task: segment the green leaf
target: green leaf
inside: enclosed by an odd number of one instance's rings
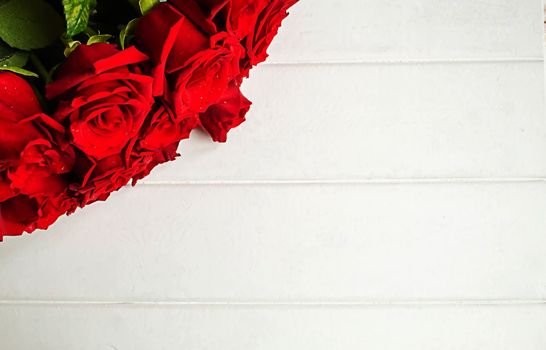
[[[89,17],[96,5],[96,0],[63,0],[64,11],[67,24],[67,36],[71,37],[81,33],[86,29],[89,21]]]
[[[20,51],[15,51],[9,58],[5,59],[0,62],[0,65],[5,66],[22,67],[26,65],[28,61],[29,57],[29,56],[28,52]]]
[[[126,48],[127,41],[131,38],[138,22],[138,19],[133,19],[124,27],[120,33],[119,37],[121,48],[124,49]]]
[[[0,66],[10,66],[21,67],[25,66],[28,61],[28,56],[29,58],[28,52],[21,51],[11,48],[4,43],[0,42]]]
[[[68,40],[69,41],[65,42],[65,48],[64,53],[65,57],[68,57],[81,43],[80,41]]]
[[[157,4],[161,1],[158,0],[140,0],[139,3],[139,7],[142,14],[144,15],[150,10]]]
[[[9,71],[20,75],[37,78],[39,77],[38,74],[35,73],[25,69],[19,67],[5,66],[0,66],[0,71]]]
[[[24,50],[28,50],[46,47],[59,38],[63,31],[63,20],[49,4],[42,0],[5,0],[0,3],[0,38],[12,47]]]
[[[91,45],[97,43],[107,43],[112,37],[112,35],[106,34],[98,34],[100,35],[95,35],[90,37],[87,42],[87,45]]]

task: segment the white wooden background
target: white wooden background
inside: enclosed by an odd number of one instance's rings
[[[143,183],[62,221],[51,230],[0,243],[0,349],[13,350],[288,349],[418,349],[546,349],[546,119],[544,106],[543,19],[541,0],[303,0],[296,5],[271,50],[269,63],[256,69],[244,89],[254,103],[248,122],[231,134],[230,143],[218,146],[197,133],[183,146],[184,159],[161,168]]]

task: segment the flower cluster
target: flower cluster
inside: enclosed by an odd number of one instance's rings
[[[176,159],[180,141],[189,137],[192,130],[201,126],[216,142],[225,142],[229,131],[243,122],[251,104],[241,93],[240,86],[252,67],[266,59],[268,48],[288,10],[298,0],[169,0],[157,4],[138,20],[134,29],[132,45],[122,49],[123,45],[101,42],[76,45],[54,74],[54,78],[46,86],[43,98],[23,77],[8,71],[0,72],[0,237],[47,228],[62,215],[97,201],[106,200],[111,193],[148,175],[156,165]]]

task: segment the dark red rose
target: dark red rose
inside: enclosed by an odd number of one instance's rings
[[[153,72],[155,81],[154,86],[154,94],[163,95],[174,105],[177,114],[197,113],[203,112],[211,105],[217,102],[229,85],[235,80],[240,81],[240,61],[244,56],[244,50],[237,38],[231,34],[226,32],[210,33],[191,20],[182,12],[170,3],[161,3],[153,8],[149,13],[140,20],[136,30],[136,39],[138,47],[151,57],[154,65]]]
[[[67,174],[71,171],[74,161],[74,152],[71,146],[63,139],[65,130],[62,125],[43,113],[32,88],[25,80],[11,73],[2,72],[0,76],[0,141],[0,202],[0,241],[4,235],[19,235],[25,231],[30,232],[38,228],[45,229],[59,217],[75,207],[67,195],[68,183]]]
[[[133,144],[153,103],[151,78],[142,74],[137,64],[147,60],[146,56],[133,47],[119,52],[113,45],[100,43],[91,45],[80,45],[60,68],[56,80],[47,86],[47,97],[59,101],[54,117],[68,128],[70,141],[87,156],[97,160],[125,152],[131,153],[130,148]]]
[[[77,206],[72,198],[65,192],[59,194],[42,197],[34,197],[20,194],[5,201],[0,204],[0,241],[2,241],[2,236],[15,236],[20,235],[24,232],[30,233],[38,229],[46,229],[58,220],[62,215],[73,212]]]
[[[233,83],[224,93],[221,97],[219,102],[209,107],[205,112],[200,114],[200,120],[203,127],[211,136],[214,141],[221,142],[225,142],[227,138],[227,134],[229,130],[239,125],[245,121],[245,115],[250,110],[251,102],[243,96],[238,87]]]

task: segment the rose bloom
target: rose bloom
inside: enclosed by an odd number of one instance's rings
[[[0,241],[4,235],[17,235],[37,229],[45,229],[65,213],[74,210],[75,206],[68,194],[68,174],[74,165],[74,150],[64,139],[64,130],[63,126],[43,113],[37,98],[31,86],[23,79],[13,73],[0,72],[0,149]]]
[[[251,102],[243,96],[238,87],[233,83],[224,93],[218,103],[211,106],[203,113],[200,114],[200,121],[203,128],[210,134],[214,141],[219,142],[226,142],[227,138],[227,134],[229,130],[236,127],[245,121],[245,115],[250,110]]]
[[[156,6],[140,20],[135,33],[137,46],[150,57],[153,63],[154,95],[163,97],[170,103],[177,114],[198,113],[201,125],[211,136],[213,140],[223,142],[229,130],[244,121],[244,116],[248,110],[249,101],[236,91],[252,66],[264,60],[267,56],[266,50],[276,34],[281,22],[287,16],[287,10],[297,0],[170,0]]]
[[[297,0],[272,0],[267,2],[268,4],[260,10],[253,25],[250,25],[250,31],[243,40],[244,45],[247,51],[247,57],[241,62],[245,70],[266,60],[268,56],[267,51],[272,41],[277,34],[282,22],[288,15],[287,10],[297,2]],[[239,0],[236,2],[244,2],[243,0]]]
[[[100,43],[91,45],[80,45],[60,68],[54,82],[47,86],[47,97],[59,102],[54,117],[68,129],[68,137],[77,149],[73,177],[70,189],[81,207],[98,200],[104,200],[113,192],[124,186],[135,176],[143,172],[154,158],[150,155],[141,155],[134,149],[148,116],[155,101],[152,95],[152,78],[143,74],[138,64],[148,60],[147,56],[133,47],[120,51],[113,45]]]
[[[147,60],[146,56],[133,47],[122,51],[117,50],[114,45],[99,43],[91,45],[81,45],[69,56],[64,64],[60,67],[55,81],[47,86],[47,98],[59,101],[54,117],[60,122],[68,126],[71,142],[86,155],[96,160],[120,153],[129,146],[138,133],[154,101],[152,95],[152,79],[142,73],[136,64]]]
[[[152,75],[154,76],[154,94],[162,97],[171,107],[178,117],[190,114],[202,115],[219,102],[224,103],[227,90],[240,85],[242,77],[240,69],[240,61],[246,55],[239,39],[232,34],[225,31],[215,32],[215,27],[202,28],[203,23],[199,24],[187,17],[175,3],[168,2],[156,5],[149,13],[140,20],[135,33],[137,45],[142,51],[149,55],[153,63]],[[228,130],[222,130],[220,134],[215,133],[211,135],[214,140],[226,139],[223,135]],[[241,109],[242,107],[238,100],[230,99],[231,103],[239,103],[231,109]],[[211,133],[213,128],[204,128]]]
[[[71,183],[70,188],[79,206],[83,207],[98,201],[104,201],[114,192],[122,188],[126,185],[139,174],[145,173],[147,175],[149,172],[148,168],[153,159],[151,156],[146,156],[135,153],[130,155],[116,154],[97,160],[83,156],[78,152],[76,156],[76,161],[72,176],[75,182]]]
[[[297,0],[208,0],[204,1],[188,0],[168,0],[172,5],[177,8],[206,32],[213,33],[221,31],[226,31],[237,37],[245,48],[246,56],[241,62],[241,69],[246,77],[251,67],[263,62],[268,57],[267,50],[273,39],[277,34],[282,22],[288,15],[287,10],[297,2]]]
[[[165,153],[167,159],[174,159],[174,154],[172,151],[174,145],[175,150],[180,141],[189,137],[191,132],[199,123],[198,116],[192,113],[184,115],[177,115],[163,100],[158,99],[151,112],[146,124],[143,129],[142,135],[136,146],[142,151]]]

